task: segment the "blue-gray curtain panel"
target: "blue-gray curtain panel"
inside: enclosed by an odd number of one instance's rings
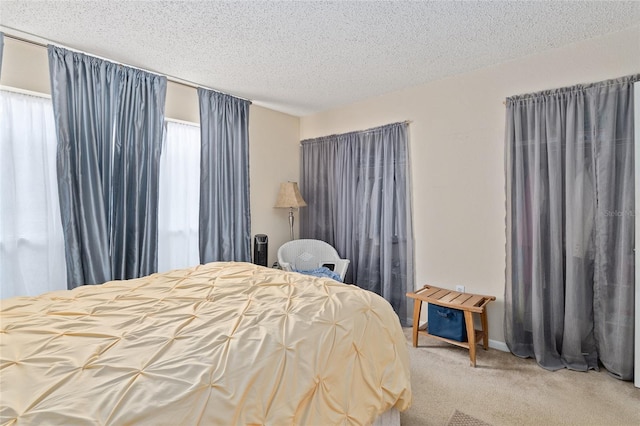
[[[110,232],[111,252],[111,266],[114,279],[127,279],[145,276],[157,271],[157,256],[159,181],[159,168],[164,126],[164,110],[167,84],[166,77],[152,74],[133,68],[121,67],[116,125],[112,182],[112,224]]]
[[[109,212],[111,175],[113,156],[114,123],[117,112],[117,65],[115,64],[50,45],[48,49],[52,97],[58,142],[57,163],[58,183],[67,267],[68,287],[73,288],[85,284],[98,284],[112,279],[110,260],[109,230],[111,225]]]
[[[201,175],[199,229],[199,240],[200,260],[202,264],[214,261],[251,261],[249,174],[249,145],[248,126],[250,102],[210,90],[198,88],[200,110],[201,130]]]
[[[0,32],[0,74],[1,76],[3,57],[4,39],[4,33]]]
[[[582,371],[598,368],[598,360],[616,377],[631,381],[634,369],[634,198],[634,164],[633,83],[640,75],[597,83],[513,97],[507,100],[505,159],[507,188],[507,262],[505,294],[505,337],[510,350],[518,356],[535,358],[541,366],[552,370],[565,367]]]
[[[157,197],[158,165],[162,139],[166,78],[152,75],[93,57],[54,46],[48,46],[52,97],[58,141],[57,165],[59,194],[66,253],[69,289],[85,284],[96,284],[115,279],[127,279],[146,275],[155,271],[157,255]]]
[[[411,323],[412,305],[407,303],[406,292],[414,290],[413,245],[408,148],[408,123],[397,123],[365,131],[324,137],[302,141],[301,192],[308,206],[300,210],[302,238],[320,239],[334,246],[342,257],[350,259],[351,263],[345,280],[383,296],[393,306],[403,325]]]

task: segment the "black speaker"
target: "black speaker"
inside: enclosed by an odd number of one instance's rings
[[[268,236],[264,234],[256,234],[254,238],[254,254],[253,263],[257,265],[267,266],[268,258]]]

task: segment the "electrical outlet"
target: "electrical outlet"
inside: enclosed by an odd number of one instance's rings
[[[456,291],[459,292],[464,293],[465,291],[465,286],[461,285],[457,285],[456,287]]]

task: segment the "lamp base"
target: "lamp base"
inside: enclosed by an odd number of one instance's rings
[[[293,208],[290,208],[289,215],[290,234],[290,239],[293,240],[294,238],[294,217]]]

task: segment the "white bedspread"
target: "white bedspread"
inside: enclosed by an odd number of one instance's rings
[[[376,294],[326,278],[316,278],[243,263],[213,263],[132,280],[113,282],[29,298],[15,298],[1,301],[0,332],[0,418],[4,424],[78,424],[221,425],[234,424],[295,425],[369,424],[381,413],[393,407],[402,411],[411,404],[408,352],[399,321],[389,304]]]

